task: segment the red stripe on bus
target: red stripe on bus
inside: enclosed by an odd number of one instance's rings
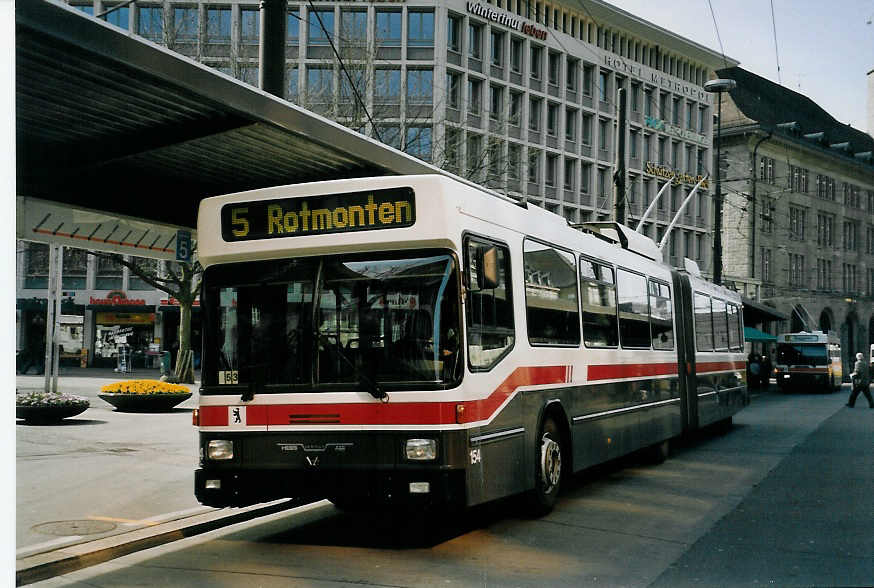
[[[308,424],[369,425],[435,425],[476,422],[491,417],[511,394],[520,387],[568,382],[569,372],[566,366],[543,366],[539,367],[520,367],[513,371],[490,396],[482,400],[458,402],[415,402],[361,403],[258,405],[246,405],[246,423],[251,426]],[[228,406],[200,406],[200,426],[228,426]]]
[[[678,374],[678,365],[675,361],[666,363],[646,364],[610,364],[592,365],[588,366],[588,380],[593,381],[611,379],[622,379],[666,375],[674,375]]]
[[[724,361],[722,362],[696,362],[696,373],[700,374],[717,372],[735,370],[746,370],[746,363],[743,361]]]

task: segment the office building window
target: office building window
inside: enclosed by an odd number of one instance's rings
[[[367,12],[363,10],[342,10],[340,24],[340,37],[342,42],[347,45],[360,46],[366,44],[367,38]]]
[[[591,190],[591,186],[592,164],[584,162],[581,165],[580,191],[585,194],[590,194]]]
[[[476,115],[480,114],[482,107],[482,91],[483,81],[473,78],[468,78],[468,112]]]
[[[475,179],[479,179],[484,167],[484,163],[485,153],[483,149],[482,136],[473,134],[468,134],[467,143],[467,169],[468,177]]]
[[[522,73],[522,64],[523,42],[522,40],[515,37],[511,37],[510,44],[510,60],[511,70],[515,73]]]
[[[431,69],[407,69],[406,92],[407,102],[417,104],[431,104],[433,101],[433,74]]]
[[[556,136],[558,130],[559,104],[550,102],[547,106],[547,133],[552,136]]]
[[[297,104],[299,101],[299,69],[296,67],[291,67],[286,70],[286,82],[287,86],[286,99]]]
[[[552,85],[558,85],[559,83],[561,60],[561,55],[553,52],[548,52],[548,82]]]
[[[566,75],[566,86],[569,91],[576,92],[578,89],[578,79],[579,61],[575,59],[567,58]]]
[[[588,114],[584,114],[582,118],[582,136],[581,140],[582,144],[587,145],[591,145],[592,139],[592,115]]]
[[[447,107],[458,110],[460,107],[460,94],[461,74],[447,70],[446,84],[447,98]]]
[[[244,44],[258,44],[260,32],[260,11],[256,9],[245,8],[240,10],[240,41]]]
[[[541,78],[542,58],[543,51],[541,47],[535,46],[531,46],[530,55],[530,74],[531,78],[539,80]]]
[[[376,26],[375,35],[377,47],[397,47],[401,45],[402,14],[400,11],[379,9],[376,11],[375,28]]]
[[[333,95],[333,87],[334,71],[332,67],[309,66],[307,70],[307,98],[310,103],[331,103]]]
[[[542,99],[531,96],[529,99],[529,129],[533,131],[539,131],[541,127],[541,121]]]
[[[565,124],[565,136],[568,141],[576,141],[578,111],[575,109],[566,109]]]
[[[448,50],[459,53],[461,52],[462,44],[461,34],[462,18],[458,16],[450,14],[447,23],[447,36]]]
[[[174,25],[173,29],[176,42],[196,42],[198,38],[199,27],[198,8],[174,8],[173,13]],[[126,28],[127,21],[124,28]]]
[[[540,168],[541,152],[538,150],[529,148],[528,153],[528,179],[529,183],[539,183],[540,179]]]
[[[509,114],[508,121],[510,125],[519,126],[521,121],[521,114],[523,94],[519,92],[510,91],[509,110]]]
[[[592,96],[592,87],[594,75],[594,66],[586,64],[583,68],[583,94],[586,96]]]
[[[503,66],[503,54],[504,34],[493,29],[490,36],[491,38],[490,44],[491,60],[492,65],[499,67]]]
[[[157,42],[163,41],[163,8],[160,6],[142,6],[137,8],[138,24],[137,33],[141,36]]]
[[[507,165],[508,178],[514,180],[519,180],[521,177],[521,146],[511,142],[508,146]]]
[[[416,47],[433,47],[434,43],[434,11],[409,10],[408,15],[408,45]]]
[[[329,39],[334,37],[334,9],[322,10],[314,10],[309,12],[308,35],[308,45],[330,45]]]
[[[417,125],[413,126],[408,126],[406,130],[405,146],[404,148],[405,152],[425,161],[430,161],[432,153],[432,130],[431,126],[422,126]]]
[[[128,6],[122,6],[115,8],[110,5],[105,5],[104,10],[112,10],[105,14],[103,18],[107,22],[125,30],[129,30],[129,24],[130,10]],[[193,41],[197,38],[196,16],[197,8],[193,9],[176,9],[177,14],[181,10],[193,11],[195,20]],[[178,27],[178,19],[177,22],[176,40],[188,40],[180,37]],[[93,14],[93,8],[89,14]]]
[[[469,56],[475,59],[482,59],[482,35],[483,29],[482,25],[470,23],[468,29],[468,52]]]
[[[287,12],[286,21],[287,44],[292,45],[299,45],[300,39],[300,13],[299,9],[293,8],[295,9],[289,8]]]
[[[503,112],[503,88],[498,86],[491,85],[489,89],[490,91],[489,103],[490,101],[489,114],[490,119],[495,120],[499,120]]]
[[[600,71],[599,76],[599,100],[603,102],[608,101],[608,80],[609,80],[607,72],[603,71]]]
[[[401,73],[399,69],[392,69],[378,68],[374,70],[374,102],[382,104],[400,104]]]

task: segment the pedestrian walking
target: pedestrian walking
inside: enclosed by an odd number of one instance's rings
[[[864,358],[864,356],[861,352],[856,354],[856,361],[854,365],[854,370],[851,374],[852,390],[847,403],[847,407],[854,407],[857,398],[860,392],[867,398],[870,408],[874,409],[874,400],[869,389],[870,383],[870,378],[868,365]]]

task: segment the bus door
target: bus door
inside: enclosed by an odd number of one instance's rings
[[[684,431],[690,431],[698,428],[698,415],[696,371],[692,292],[690,281],[687,275],[672,271],[672,278],[675,294],[675,313],[677,325],[676,334],[677,342],[679,383],[681,402],[681,411]]]

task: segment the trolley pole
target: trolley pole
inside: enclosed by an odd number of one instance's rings
[[[618,115],[618,135],[616,159],[616,170],[614,174],[614,216],[617,223],[625,225],[627,215],[625,194],[626,192],[626,129],[627,125],[626,102],[626,91],[623,87],[618,90],[619,117]]]

